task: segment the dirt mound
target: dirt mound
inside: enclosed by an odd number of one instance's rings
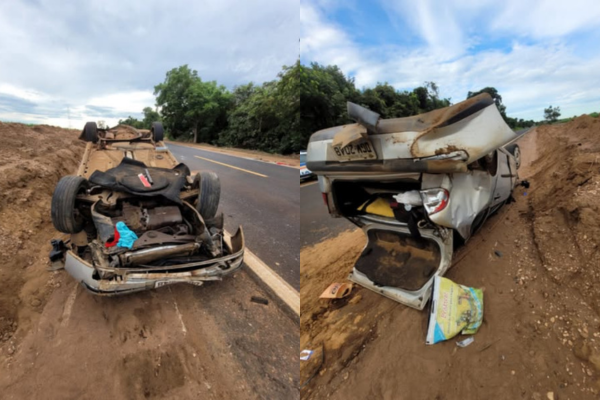
[[[521,178],[531,180],[531,189],[517,188],[514,193],[517,202],[502,209],[487,221],[483,229],[455,254],[453,266],[446,276],[459,283],[484,289],[484,324],[469,347],[460,350],[452,340],[431,346],[424,345],[428,314],[405,307],[365,289],[354,290],[350,298],[333,302],[318,300],[318,296],[332,281],[344,281],[364,245],[364,235],[359,231],[347,233],[301,251],[302,301],[301,348],[324,348],[324,363],[303,391],[305,398],[487,398],[545,398],[549,391],[559,398],[593,399],[600,389],[600,284],[599,246],[600,222],[597,197],[600,187],[600,120],[584,115],[566,124],[539,127],[520,142],[524,162],[519,172]],[[302,372],[303,380],[312,375],[314,369]]]
[[[598,196],[600,192],[600,120],[587,116],[582,116],[564,126],[539,127],[539,134],[547,144],[543,155],[535,165],[538,171],[534,177],[536,188],[532,193],[531,206],[534,213],[534,237],[540,256],[549,275],[558,283],[566,285],[581,292],[582,298],[600,314],[600,271],[598,264],[600,237],[600,225]]]
[[[52,225],[50,215],[50,200],[56,183],[63,175],[75,172],[85,144],[77,139],[78,131],[46,126],[31,126],[15,123],[0,123],[0,259],[0,281],[3,285],[0,295],[0,339],[4,342],[8,341],[17,329],[26,329],[32,317],[42,309],[48,292],[53,286],[52,275],[47,270],[47,257],[50,250],[49,240],[58,235]]]

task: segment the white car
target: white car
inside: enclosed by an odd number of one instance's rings
[[[346,218],[364,230],[368,242],[348,279],[399,302],[418,309],[423,309],[431,294],[434,275],[443,276],[450,267],[455,243],[467,241],[492,213],[511,200],[512,189],[518,184],[517,170],[520,165],[520,149],[514,142],[521,137],[507,126],[490,95],[483,94],[452,106],[408,118],[382,119],[375,113],[352,103],[348,104],[349,116],[358,123],[324,129],[313,134],[308,145],[307,165],[318,177],[320,188],[332,216]]]
[[[314,177],[314,175],[306,166],[307,151],[301,151],[300,154],[300,180],[301,182]]]

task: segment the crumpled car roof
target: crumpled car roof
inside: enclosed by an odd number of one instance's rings
[[[391,134],[390,141],[386,142],[386,147],[402,147],[397,157],[408,159],[420,159],[463,151],[462,162],[471,162],[515,139],[516,134],[504,121],[491,96],[487,93],[483,93],[454,105],[414,116],[390,119],[381,119],[378,114],[356,104],[349,103],[349,116],[359,122],[330,128],[317,132],[311,136],[310,142],[332,139],[331,145],[343,147],[353,143],[368,139],[370,135]]]
[[[450,106],[414,116],[408,117],[389,119],[381,119],[377,127],[377,133],[387,133],[412,131],[421,132],[453,124],[494,103],[492,98],[488,93],[483,93],[459,103]]]

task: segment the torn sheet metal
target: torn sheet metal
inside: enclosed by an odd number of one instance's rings
[[[332,146],[342,148],[359,141],[367,139],[367,128],[359,124],[350,124],[342,127],[342,129],[338,132],[337,132],[333,138]]]
[[[356,121],[371,131],[377,133],[378,125],[381,119],[379,114],[356,104],[348,102],[347,107],[348,116]]]
[[[447,190],[450,194],[448,204],[445,209],[440,212],[430,216],[431,220],[438,225],[450,228],[456,229],[465,240],[470,237],[472,224],[480,211],[485,209],[489,203],[491,198],[493,187],[493,178],[487,171],[473,170],[466,173],[452,175],[452,180],[448,174],[423,174],[422,189],[437,188],[441,187]]]
[[[363,171],[382,172],[402,171],[441,172],[464,172],[468,164],[482,157],[491,151],[519,138],[504,121],[491,97],[485,93],[452,106],[411,117],[379,120],[375,128],[370,128],[365,124],[356,124],[334,127],[322,130],[312,135],[308,146],[307,167],[313,172],[336,171],[355,167],[348,165],[340,166],[336,161],[342,162],[346,160],[334,151],[335,146],[347,145],[368,139],[377,155],[377,163],[356,162],[356,169]]]
[[[506,124],[495,105],[491,105],[451,125],[439,127],[423,132],[413,143],[411,147],[411,155],[416,158],[449,153],[461,150],[465,151],[468,155],[467,163],[472,162],[513,140],[516,136],[515,132]]]

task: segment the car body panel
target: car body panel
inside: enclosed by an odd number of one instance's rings
[[[225,240],[228,244],[231,254],[220,258],[184,266],[178,266],[175,272],[165,268],[156,268],[152,271],[129,268],[106,268],[100,271],[104,274],[108,273],[114,276],[110,279],[101,279],[98,275],[98,267],[79,257],[71,249],[67,252],[65,262],[65,270],[78,282],[91,292],[95,294],[108,296],[129,293],[156,288],[166,285],[177,283],[188,283],[200,286],[205,281],[221,280],[225,276],[232,273],[241,267],[244,254],[244,236],[241,227],[232,237],[226,236]]]
[[[128,157],[142,162],[150,167],[167,168],[169,169],[175,167],[178,163],[174,156],[172,155],[163,142],[152,143],[148,137],[142,137],[135,141],[128,141],[127,139],[135,140],[139,136],[128,126],[120,125],[110,130],[114,136],[119,138],[111,141],[105,140],[103,148],[99,148],[97,144],[88,142],[78,169],[77,175],[81,176],[88,179],[95,170],[105,171],[118,166],[124,157]],[[134,130],[142,135],[150,135],[150,131],[144,130]]]
[[[364,129],[337,127],[321,130],[312,135],[308,146],[307,165],[318,177],[320,190],[325,196],[330,215],[334,217],[345,217],[363,229],[367,236],[368,242],[349,279],[389,298],[421,310],[430,297],[434,275],[442,276],[450,267],[452,258],[454,231],[466,242],[488,216],[508,201],[518,180],[517,167],[513,156],[503,147],[520,138],[506,125],[495,104],[488,95],[481,95],[453,106],[412,117],[389,120],[377,119],[354,104],[348,110],[357,113],[358,126],[362,124]],[[418,262],[412,257],[419,252],[421,259],[425,250],[433,253],[433,247],[423,244],[425,239],[438,243],[441,260],[434,274],[430,272],[431,264],[423,263],[423,270],[428,278],[421,288],[416,289],[408,280],[403,284],[389,275],[394,271],[385,269],[395,267],[399,277]],[[448,197],[443,208],[430,212],[422,203],[408,204],[394,202],[395,197],[413,192],[433,191],[446,191]],[[389,245],[377,245],[373,230],[386,231],[413,236],[413,242],[398,240],[407,246],[413,243],[419,251],[390,251],[390,257],[386,258],[382,248]],[[368,213],[368,201],[384,199],[393,207],[394,218]],[[368,159],[360,152],[364,150],[355,143],[369,142],[376,158]],[[360,260],[365,257],[370,257],[369,268]],[[353,146],[350,151],[342,151],[338,146]],[[361,123],[362,116],[368,117],[368,123]],[[348,162],[348,154],[357,158]]]
[[[489,205],[492,192],[494,185],[494,178],[484,171],[470,171],[466,173],[449,175],[450,174],[423,174],[422,179],[422,188],[425,189],[441,187],[447,189],[450,194],[448,204],[443,210],[438,213],[428,216],[432,221],[438,225],[457,230],[464,239],[469,239],[471,232],[471,225],[479,212]]]
[[[466,165],[477,160],[490,152],[511,142],[518,136],[507,126],[494,103],[484,95],[476,96],[485,106],[472,114],[454,123],[448,124],[458,111],[465,107],[462,103],[477,104],[470,100],[456,105],[414,117],[380,120],[377,129],[357,139],[370,141],[377,156],[375,160],[340,161],[334,149],[333,143],[342,142],[338,135],[344,132],[344,126],[330,128],[319,131],[312,135],[308,147],[307,167],[318,175],[328,172],[351,173],[378,173],[392,171],[438,172],[466,172]],[[413,121],[426,120],[430,123],[407,123],[406,120]]]

